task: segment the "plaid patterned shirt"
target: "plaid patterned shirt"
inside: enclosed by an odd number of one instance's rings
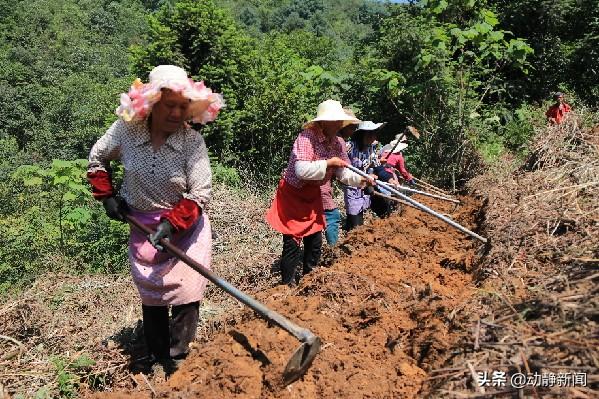
[[[296,176],[295,169],[295,163],[298,161],[311,161],[326,160],[333,157],[339,157],[349,164],[349,160],[346,150],[345,141],[340,137],[327,138],[322,131],[316,124],[303,130],[298,136],[293,146],[290,156],[288,165],[283,174],[283,178],[290,184],[296,188],[300,188],[307,184],[313,184],[322,186],[330,182],[332,177],[335,172],[335,168],[328,168],[324,178],[319,181],[305,181]],[[328,205],[324,204],[326,210]]]
[[[327,181],[320,187],[321,193],[321,197],[323,204],[323,209],[326,210],[330,210],[335,209],[338,207],[337,206],[333,199],[332,188],[333,181]]]
[[[375,167],[380,166],[380,158],[382,154],[382,149],[379,143],[375,142],[368,146],[363,150],[359,149],[358,143],[351,141],[348,150],[349,159],[351,160],[351,164],[355,167],[363,170],[366,172]]]

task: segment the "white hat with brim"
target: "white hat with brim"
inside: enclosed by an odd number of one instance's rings
[[[393,153],[395,154],[400,152],[408,147],[408,144],[404,142],[400,142],[396,147],[397,140],[393,140],[388,144],[383,147],[383,152],[388,152],[392,150],[393,149]],[[394,150],[393,148],[394,146],[395,148]]]
[[[326,100],[318,105],[317,112],[317,116],[313,119],[306,123],[304,126],[308,126],[316,122],[325,121],[343,121],[343,127],[351,124],[355,124],[360,123],[360,120],[346,112],[343,108],[340,102],[335,100]]]
[[[225,105],[221,94],[213,93],[212,90],[206,87],[203,81],[195,82],[189,77],[184,69],[173,65],[159,65],[152,70],[149,75],[149,83],[159,90],[165,88],[181,92],[181,94],[191,101],[188,111],[193,118],[195,122],[205,123],[204,118],[210,120],[209,114],[216,112]],[[213,109],[216,105],[217,109],[212,111],[211,105]]]
[[[357,131],[374,131],[380,129],[386,125],[386,122],[379,123],[375,123],[371,121],[362,121],[358,126],[356,130]]]

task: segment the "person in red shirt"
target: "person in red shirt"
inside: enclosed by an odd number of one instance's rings
[[[409,186],[413,187],[416,186],[415,180],[405,166],[405,160],[403,156],[402,151],[408,147],[408,144],[404,142],[405,140],[405,135],[398,144],[394,141],[384,147],[381,159],[381,163],[385,165],[388,171],[393,173],[396,169]],[[391,153],[391,148],[394,151]]]
[[[565,116],[565,114],[571,111],[571,107],[565,102],[564,98],[564,94],[560,92],[556,92],[554,96],[556,103],[549,108],[546,113],[547,118],[549,123],[554,124],[561,124]]]

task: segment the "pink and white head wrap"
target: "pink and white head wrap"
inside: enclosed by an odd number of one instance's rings
[[[218,93],[213,93],[211,89],[206,87],[203,81],[197,82],[193,81],[182,68],[171,65],[159,65],[150,72],[149,83],[144,84],[139,78],[135,79],[128,93],[121,93],[120,104],[115,113],[125,121],[144,120],[150,115],[153,105],[161,99],[161,90],[166,88],[180,93],[191,101],[189,108],[189,119],[194,123],[205,124],[216,119],[219,112],[225,105],[222,95]]]

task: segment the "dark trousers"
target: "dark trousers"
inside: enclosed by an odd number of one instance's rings
[[[364,221],[363,210],[356,215],[347,215],[346,224],[346,230],[351,230],[356,227],[364,224]]]
[[[199,302],[194,302],[187,304],[172,306],[172,316],[169,321],[169,306],[152,306],[142,305],[144,335],[149,352],[158,360],[166,360],[170,358],[176,359],[185,357],[188,352],[188,345],[195,338],[199,316]]]
[[[291,235],[283,235],[283,249],[280,264],[282,284],[292,285],[298,283],[300,278],[297,272],[297,267],[300,262],[301,253],[300,252],[300,246]],[[322,232],[318,232],[303,238],[304,249],[303,262],[303,275],[311,272],[317,265],[321,256],[322,240]]]
[[[373,195],[371,198],[371,208],[374,213],[380,218],[386,218],[391,214],[392,210],[392,206],[390,200]]]

